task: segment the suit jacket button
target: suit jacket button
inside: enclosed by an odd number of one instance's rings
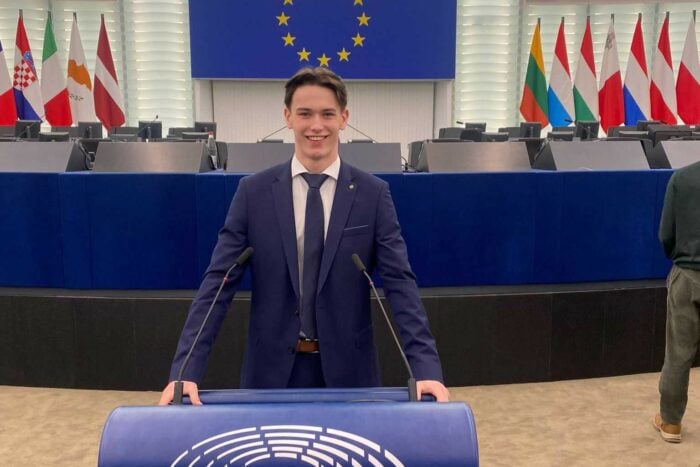
[[[296,316],[299,316],[300,313],[298,309],[297,308],[294,312],[295,317]]]
[[[293,347],[291,346],[287,348],[288,352],[288,353],[293,354],[295,353],[296,349]]]

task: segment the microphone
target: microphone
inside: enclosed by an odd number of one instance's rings
[[[210,315],[224,286],[229,280],[229,274],[235,269],[244,265],[253,253],[253,248],[249,246],[242,252],[225,274],[216,294],[201,324],[190,348],[179,370],[174,386],[173,405],[182,405],[183,393],[183,383],[182,378],[185,370],[188,364],[194,349],[197,344]]]
[[[43,122],[40,120],[35,120],[30,123],[26,125],[16,138],[21,139],[27,137],[31,137],[31,132],[36,125],[39,124],[39,125]]]
[[[137,132],[136,137],[138,138],[142,136],[141,134],[145,129],[145,139],[147,140],[151,138],[151,125],[157,121],[160,115],[156,114],[154,119],[149,122],[148,124],[143,127]]]
[[[369,139],[374,143],[378,143],[378,141],[351,125],[352,124],[347,123],[347,126]]]
[[[378,302],[383,315],[406,367],[409,377],[407,384],[409,397],[409,401],[418,401],[416,381],[404,351],[392,326],[387,313],[381,301],[376,289],[373,281],[367,272],[364,264],[357,253],[353,253],[351,258],[356,267],[367,279],[370,286],[373,291],[374,295]]]
[[[287,126],[285,125],[262,138],[258,139],[257,142],[263,142],[268,138],[278,133],[287,128]]]

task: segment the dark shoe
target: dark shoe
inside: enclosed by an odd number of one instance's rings
[[[658,430],[663,440],[670,443],[679,443],[682,441],[681,428],[681,424],[673,424],[665,423],[661,417],[660,414],[656,414],[654,418],[652,419],[652,423],[655,429]]]

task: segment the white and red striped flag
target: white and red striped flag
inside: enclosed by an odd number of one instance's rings
[[[695,124],[700,123],[700,66],[698,60],[698,53],[695,29],[695,12],[693,12],[693,16],[690,21],[686,37],[676,84],[676,91],[678,111],[678,116],[687,124]]]
[[[600,76],[599,92],[598,95],[599,101],[600,123],[601,127],[606,134],[610,126],[618,125],[624,122],[624,109],[622,87],[622,82],[620,70],[618,53],[614,29],[614,20],[611,18],[610,24],[606,39]]]
[[[654,58],[650,91],[651,115],[653,120],[657,120],[666,124],[677,124],[676,114],[676,95],[674,87],[674,77],[669,36],[669,14],[667,11],[659,37],[658,44]]]
[[[95,112],[98,118],[109,132],[110,128],[122,126],[125,121],[124,111],[121,103],[122,99],[115,69],[104,20],[104,15],[101,15],[101,25],[99,33],[97,52],[97,58],[95,68],[94,91]]]
[[[7,67],[1,42],[0,44],[0,125],[5,126],[14,125],[17,119],[17,114],[15,104],[13,87]]]

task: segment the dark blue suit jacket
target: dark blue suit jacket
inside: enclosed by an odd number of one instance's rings
[[[317,327],[324,378],[328,387],[370,387],[380,385],[370,310],[370,294],[367,280],[354,266],[350,255],[357,253],[371,272],[376,266],[382,279],[385,295],[390,305],[410,364],[417,380],[430,379],[442,381],[442,372],[433,337],[430,332],[425,311],[420,301],[414,275],[410,268],[405,245],[387,183],[342,162],[338,179],[320,270],[317,303]],[[175,380],[178,371],[225,273],[242,251],[250,245],[255,249],[250,262],[252,281],[250,323],[241,379],[241,388],[281,388],[286,386],[295,360],[294,350],[300,331],[298,265],[290,161],[241,180],[198,293],[192,305],[180,339],[171,371],[171,380]],[[232,284],[226,284],[195,350],[183,379],[199,382],[203,375],[209,352],[244,271],[239,268],[232,276]]]

